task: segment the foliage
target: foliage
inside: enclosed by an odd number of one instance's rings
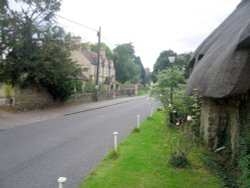
[[[179,153],[175,152],[170,155],[169,163],[174,167],[180,168],[184,168],[187,167],[188,163],[188,161],[187,156],[183,153]]]
[[[249,149],[250,141],[250,133],[246,133],[245,137],[242,137],[240,141],[241,150],[240,165],[240,166],[242,170],[242,174],[241,178],[242,182],[241,188],[245,188],[250,187],[250,168],[249,170],[250,164],[250,153]]]
[[[173,137],[171,141],[170,139],[169,145],[170,149],[169,163],[173,166],[179,168],[184,168],[189,166],[190,165],[187,157],[189,153],[192,149],[193,146],[194,148],[194,143],[192,139],[192,133],[190,129],[190,123],[183,123],[183,124],[176,126],[176,127],[179,132],[179,136],[177,137]]]
[[[157,59],[155,65],[154,63],[154,68],[152,73],[151,75],[151,79],[154,83],[157,82],[157,76],[162,70],[166,70],[171,68],[172,65],[171,64],[168,58],[170,56],[176,56],[176,60],[175,61],[174,66],[178,67],[180,69],[184,70],[184,77],[188,79],[189,73],[190,75],[188,67],[187,69],[187,64],[190,58],[191,54],[192,53],[186,53],[177,55],[174,51],[170,50],[165,50],[167,51],[162,51]]]
[[[141,95],[145,95],[146,93],[146,91],[141,89],[137,91],[139,92],[136,94]]]
[[[153,117],[143,122],[139,133],[131,133],[128,138],[119,145],[119,158],[114,159],[110,158],[106,158],[100,162],[96,169],[89,174],[81,184],[80,187],[89,188],[87,187],[96,188],[109,188],[111,187],[116,188],[127,187],[131,188],[144,187],[171,187],[194,188],[217,188],[222,187],[220,181],[214,176],[209,173],[203,165],[199,157],[203,154],[203,150],[201,148],[197,147],[190,149],[188,156],[190,164],[190,167],[182,170],[173,167],[166,162],[166,157],[170,156],[169,142],[175,137],[178,138],[182,136],[176,130],[167,128],[163,122],[164,116],[164,112],[157,112]]]
[[[185,80],[184,75],[182,70],[177,67],[173,67],[173,68],[161,71],[158,75],[157,80],[158,80],[156,84],[152,87],[150,92],[152,96],[153,96],[159,99],[163,105],[165,109],[169,111],[170,113],[174,113],[175,115],[176,121],[183,119],[188,115],[193,115],[193,104],[195,103],[195,99],[196,98],[185,95],[184,90],[184,86]],[[172,105],[171,102],[171,87],[172,89]]]
[[[148,79],[143,65],[141,61],[140,57],[135,57],[135,60],[134,61],[137,66],[139,66],[140,72],[140,74],[139,79],[141,84],[145,86],[148,81]]]
[[[55,12],[60,10],[61,0],[55,0],[51,1],[43,0],[22,0],[16,2],[25,6],[20,6],[21,11],[7,9],[6,14],[5,25],[1,25],[4,29],[2,34],[3,42],[6,47],[5,51],[6,57],[5,61],[0,62],[0,66],[1,70],[0,75],[1,80],[13,86],[18,84],[22,87],[38,87],[42,86],[47,88],[48,92],[53,96],[55,100],[66,100],[73,92],[74,79],[76,79],[81,70],[70,58],[71,42],[70,35],[66,35],[63,29],[57,26],[54,21]]]
[[[4,87],[4,93],[6,98],[10,99],[12,97],[13,93],[13,87],[10,85],[5,84]]]
[[[218,177],[223,181],[223,187],[230,188],[236,188],[240,187],[239,183],[237,182],[237,178],[236,174],[237,170],[234,168],[230,168],[226,167],[221,163],[218,162],[217,159],[218,156],[215,156],[213,153],[206,151],[205,155],[200,156],[200,157],[203,162],[207,167],[210,171],[212,173]]]
[[[176,53],[171,50],[165,50],[167,51],[162,51],[157,59],[155,64],[154,65],[153,71],[151,75],[151,78],[153,82],[156,82],[157,80],[157,74],[163,70],[164,70],[171,67],[171,64],[168,58],[170,56],[174,56],[172,55],[176,56]]]
[[[102,43],[101,42],[100,47],[103,51],[104,49],[107,59],[109,59],[109,60],[113,59],[113,53],[109,47],[104,43]],[[91,46],[91,51],[96,52],[97,54],[98,48],[98,44],[97,43],[95,44],[91,44],[91,45],[90,48]]]
[[[196,103],[196,99],[193,97],[187,96],[185,93],[185,86],[184,84],[180,84],[179,86],[175,88],[173,98],[173,103],[174,109],[178,114],[178,118],[183,119],[184,119],[188,116],[186,115],[195,115],[194,110],[195,106],[193,105]]]
[[[84,88],[84,92],[91,93],[95,91],[95,84],[93,80],[88,80],[86,83]]]
[[[106,156],[104,160],[114,160],[118,158],[119,158],[120,155],[119,152],[118,152],[113,149],[112,151],[111,149],[111,153],[110,151],[107,156]]]
[[[127,44],[122,44],[117,46],[114,50],[114,64],[116,72],[116,80],[122,83],[134,83],[145,82],[145,78],[144,69],[140,59],[140,57],[136,57],[135,54],[133,45],[130,43],[125,43]]]
[[[139,133],[140,132],[140,128],[137,128],[137,127],[133,129],[132,132],[133,133]]]
[[[82,88],[83,84],[83,81],[81,80],[75,80],[74,83],[74,89],[76,93],[82,93],[83,91],[83,86]]]

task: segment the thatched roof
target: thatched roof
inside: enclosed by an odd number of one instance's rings
[[[195,51],[191,58],[190,65],[193,69],[193,71],[186,86],[186,94],[193,95],[198,90],[200,95],[203,96],[216,98],[220,98],[228,96],[241,94],[247,92],[250,88],[250,0],[242,0],[242,1],[231,15],[216,29],[212,33]]]

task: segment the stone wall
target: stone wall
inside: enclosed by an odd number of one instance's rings
[[[205,143],[212,151],[216,151],[216,149],[220,148],[225,146],[227,152],[230,153],[230,159],[234,160],[235,156],[238,154],[239,142],[239,129],[240,125],[239,112],[239,100],[236,96],[235,98],[231,97],[231,98],[218,99],[208,98],[203,98],[202,102],[201,111],[201,127],[200,131],[202,136]]]
[[[15,88],[15,97],[13,107],[17,110],[21,111],[25,111],[44,108],[48,107],[54,104],[55,104],[53,97],[49,94],[45,88],[38,89],[34,88],[27,88],[25,89]],[[88,103],[93,102],[95,101],[94,94],[92,93],[84,93],[80,94],[75,94],[70,97],[65,103],[71,104]],[[107,100],[121,97],[125,97],[123,95],[116,93],[110,92],[112,93],[100,93],[99,96],[99,101]]]
[[[50,106],[54,104],[53,97],[49,94],[45,88],[38,89],[36,88],[31,88],[21,89],[17,87],[14,89],[15,97],[14,104],[13,106],[16,110],[23,111],[38,109],[43,108]]]
[[[80,94],[75,94],[70,97],[66,102],[67,103],[73,104],[76,103],[85,103],[94,102],[95,100],[95,95],[92,93],[84,93]],[[99,102],[100,101],[112,99],[122,97],[122,95],[115,94],[111,92],[112,93],[100,93],[98,97]]]
[[[76,103],[74,104],[79,103],[88,103],[93,101],[94,99],[94,97],[92,93],[85,93],[81,94],[75,94],[70,97],[66,102],[67,103],[72,104]]]

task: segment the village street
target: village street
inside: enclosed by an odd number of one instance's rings
[[[150,101],[145,97],[132,97],[127,98],[80,105],[62,110],[62,108],[55,110],[51,114],[47,113],[47,119],[46,121],[45,111],[41,112],[42,118],[35,120],[38,116],[39,112],[34,112],[34,118],[26,118],[35,123],[25,125],[21,125],[21,122],[17,123],[9,128],[5,124],[0,133],[0,188],[54,188],[58,187],[57,181],[58,177],[62,176],[67,177],[68,181],[66,182],[65,187],[73,188],[78,186],[80,180],[90,172],[104,155],[113,147],[113,131],[119,131],[118,140],[124,139],[136,125],[136,115],[140,114],[142,120],[150,115],[151,108]],[[155,111],[159,103],[152,102]]]

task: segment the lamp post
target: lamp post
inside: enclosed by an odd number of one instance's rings
[[[171,111],[173,107],[173,87],[171,83],[170,88],[170,102],[169,106],[170,108],[169,115],[169,119],[170,123],[173,123],[173,112]],[[169,61],[171,65],[171,74],[173,70],[173,64],[175,61],[175,56],[168,56]]]

